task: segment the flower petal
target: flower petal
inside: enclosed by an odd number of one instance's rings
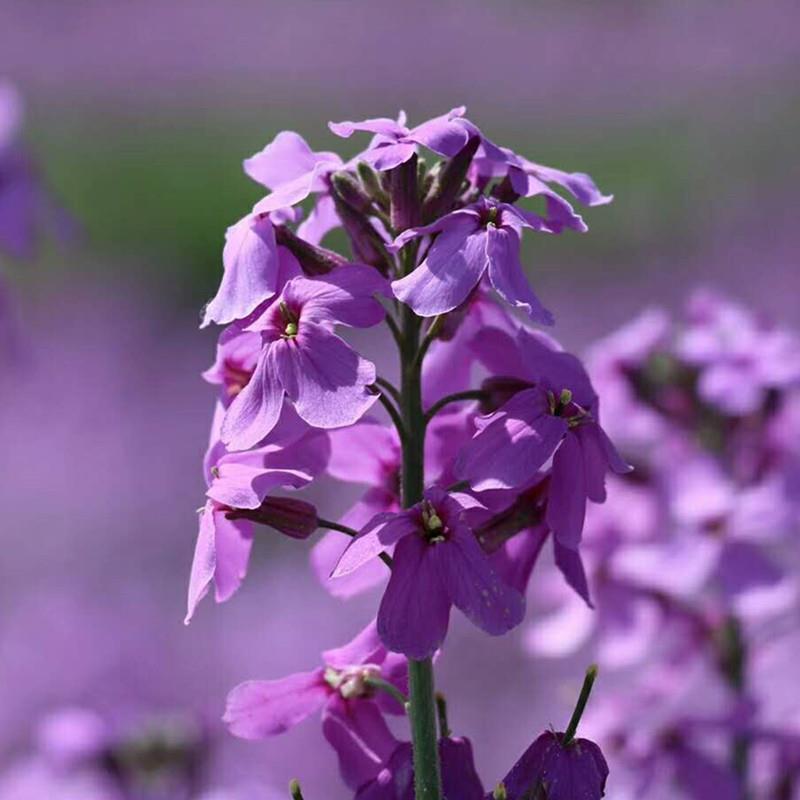
[[[324,682],[322,668],[311,672],[297,673],[281,679],[269,681],[250,681],[240,684],[229,693],[223,720],[233,735],[246,739],[259,739],[283,733],[322,708],[332,691]]]
[[[577,436],[567,435],[554,456],[546,515],[547,524],[562,544],[568,547],[577,548],[582,536],[586,505],[586,486],[581,448]]]
[[[418,536],[412,535],[401,539],[395,550],[390,580],[381,602],[378,614],[378,632],[385,646],[390,650],[404,654],[409,658],[421,660],[432,656],[444,640],[448,628],[451,603],[443,584],[437,560],[430,557],[434,549]]]
[[[405,512],[394,514],[381,514],[377,516],[355,537],[342,555],[331,577],[335,578],[347,575],[373,559],[408,535],[416,533],[418,526],[416,518],[412,513]]]
[[[274,349],[279,343],[268,345],[263,349],[250,380],[234,399],[228,409],[221,428],[221,437],[231,450],[241,450],[254,446],[270,433],[277,423],[280,415],[284,391],[277,378]]]
[[[361,357],[340,338],[322,326],[311,323],[301,323],[299,333],[294,341],[279,342],[274,345],[276,371],[281,384],[293,402],[298,415],[312,426],[323,428],[335,428],[355,423],[378,399],[365,388],[375,382],[375,365]]]
[[[476,228],[474,219],[465,215],[441,233],[434,242],[426,258],[415,270],[405,277],[391,283],[396,298],[408,305],[420,316],[428,317],[451,311],[465,301],[470,293],[478,283],[488,264],[486,249],[486,231]]]
[[[502,635],[515,627],[522,621],[525,611],[525,600],[519,592],[505,585],[492,568],[488,557],[481,548],[471,530],[462,525],[456,525],[451,531],[451,538],[445,543],[433,546],[433,553],[438,561],[444,583],[452,601],[473,623],[491,635]]]
[[[226,324],[246,317],[264,301],[275,295],[278,289],[279,258],[272,222],[267,218],[259,219],[249,215],[227,229],[223,257],[224,273],[217,293],[205,308],[201,327],[205,327],[211,323]]]
[[[489,280],[497,292],[512,306],[524,309],[533,320],[545,325],[551,325],[555,322],[552,313],[544,307],[531,289],[525,276],[520,260],[520,239],[516,232],[507,227],[497,228],[490,225],[487,232],[488,240],[487,247]]]

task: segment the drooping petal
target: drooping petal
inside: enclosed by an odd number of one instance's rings
[[[418,523],[414,514],[407,512],[380,514],[371,521],[351,542],[343,554],[332,574],[333,578],[347,575],[378,556],[382,552],[398,543],[403,537],[415,534],[418,529]]]
[[[605,477],[608,468],[608,463],[604,442],[601,436],[599,426],[595,423],[590,422],[576,426],[573,432],[579,442],[583,460],[583,465],[587,497],[595,503],[604,503],[606,498]]]
[[[351,790],[356,790],[377,776],[389,760],[398,743],[390,731],[377,705],[369,700],[357,700],[347,701],[335,694],[325,706],[322,716],[322,730],[326,739],[336,752],[343,781]]]
[[[470,481],[471,486],[478,491],[513,488],[530,482],[538,471],[550,457],[567,432],[567,421],[550,413],[547,395],[539,387],[518,392],[472,440],[465,445],[456,467],[457,475]]]
[[[251,379],[244,388],[234,399],[227,411],[221,428],[221,437],[231,450],[241,450],[254,446],[270,433],[277,423],[281,412],[284,391],[277,378],[275,363],[274,345],[267,345],[262,351]]]
[[[283,209],[289,208],[303,201],[313,192],[322,190],[325,185],[321,178],[340,166],[342,161],[317,161],[310,170],[279,186],[270,194],[254,205],[252,212],[256,215],[265,215]]]
[[[488,556],[484,553],[471,530],[462,525],[454,528],[448,541],[431,547],[432,551],[430,558],[436,558],[444,584],[451,600],[473,623],[491,635],[502,635],[515,627],[522,621],[525,611],[525,600],[518,591],[505,585],[491,567]]]
[[[548,529],[542,525],[521,531],[506,542],[501,549],[492,554],[491,561],[493,568],[504,583],[525,595],[531,574],[537,562],[543,546],[549,534]]]
[[[259,739],[283,733],[321,709],[330,695],[331,690],[324,681],[322,668],[311,672],[297,673],[281,679],[269,681],[247,681],[234,688],[228,695],[223,720],[232,734],[245,739]]]
[[[351,641],[344,645],[324,651],[322,657],[325,664],[338,669],[343,669],[361,664],[373,664],[381,662],[385,657],[386,651],[378,635],[376,623],[374,619],[366,625]]]
[[[591,177],[587,174],[578,172],[570,173],[530,162],[525,165],[530,169],[532,173],[545,182],[555,183],[565,188],[584,205],[591,206],[603,205],[609,203],[613,200],[613,195],[603,195],[600,191]]]
[[[584,524],[586,503],[586,490],[582,454],[579,442],[574,435],[567,435],[553,458],[553,465],[546,516],[547,522],[556,537],[563,544],[568,547],[576,548],[580,542]]]
[[[261,219],[249,215],[227,229],[223,258],[224,272],[217,294],[206,306],[201,328],[213,323],[226,324],[246,317],[263,302],[276,294],[278,287],[279,259],[272,222],[266,217]]]
[[[486,249],[486,231],[476,227],[474,219],[466,215],[442,232],[433,243],[425,260],[408,276],[392,282],[392,289],[397,299],[411,307],[419,316],[428,317],[451,311],[463,303],[478,283],[488,264]]]
[[[430,558],[433,548],[416,535],[410,535],[401,539],[395,550],[390,580],[381,602],[378,614],[378,632],[385,646],[390,650],[404,654],[409,658],[421,660],[432,656],[444,640],[448,628],[451,603],[443,584],[437,559]]]
[[[523,309],[533,320],[545,325],[551,325],[555,322],[552,313],[543,306],[529,285],[520,261],[520,240],[516,232],[507,227],[498,228],[490,225],[487,231],[488,274],[491,284],[504,300],[514,307]]]
[[[213,582],[215,589],[216,602],[223,602],[231,597],[240,586],[245,576],[252,544],[253,525],[245,520],[228,520],[223,512],[210,499],[201,513],[197,540],[190,577],[185,624],[189,623],[198,604],[208,592]]]
[[[370,781],[360,788],[356,795],[354,800],[414,800],[414,775],[411,743],[401,741],[396,748],[382,770]]]
[[[562,574],[569,585],[584,601],[589,608],[594,608],[591,598],[587,579],[584,567],[579,551],[565,546],[556,538],[554,538],[554,553],[556,566]]]
[[[314,427],[335,428],[356,423],[376,401],[377,397],[365,388],[375,382],[375,366],[360,356],[343,340],[323,327],[312,323],[301,323],[299,333],[294,341],[281,341],[274,344],[276,371],[282,386],[292,400],[299,416]]]
[[[308,215],[299,225],[297,229],[297,235],[306,242],[313,245],[319,245],[327,234],[341,225],[341,221],[336,211],[334,201],[331,195],[319,195]]]

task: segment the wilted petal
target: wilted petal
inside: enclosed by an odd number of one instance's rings
[[[322,708],[332,691],[324,681],[322,668],[311,672],[297,673],[281,679],[270,681],[250,681],[240,684],[229,693],[223,718],[231,733],[244,739],[259,739],[283,733]]]

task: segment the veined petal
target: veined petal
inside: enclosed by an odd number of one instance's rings
[[[281,384],[294,403],[297,413],[310,425],[322,428],[334,428],[354,424],[378,399],[365,388],[375,381],[375,366],[360,356],[335,334],[314,323],[301,323],[299,333],[294,341],[279,342],[274,346],[276,371]]]
[[[278,287],[279,259],[272,222],[267,218],[259,219],[249,215],[227,229],[223,258],[224,272],[217,294],[206,306],[201,327],[205,327],[211,323],[226,324],[246,317],[263,302],[276,294]]]
[[[426,258],[415,270],[405,277],[391,283],[396,298],[408,305],[420,316],[428,317],[451,311],[463,303],[480,280],[489,263],[486,248],[486,230],[475,228],[475,220],[465,216],[459,223],[446,229],[436,238]]]
[[[357,700],[347,701],[335,694],[325,706],[322,716],[322,733],[337,754],[341,776],[345,784],[354,791],[377,776],[391,756],[398,743],[390,731],[377,705],[369,700]]]
[[[520,238],[514,231],[507,227],[499,228],[489,226],[487,234],[488,272],[490,281],[497,292],[512,306],[524,309],[533,320],[545,325],[554,325],[554,319],[550,311],[545,308],[531,289],[524,274],[520,260]]]
[[[519,592],[505,585],[491,567],[488,557],[481,548],[471,530],[462,525],[457,525],[451,531],[451,538],[446,542],[434,546],[432,555],[438,562],[442,577],[451,600],[473,623],[491,635],[502,635],[515,627],[523,620],[525,609],[525,600]]]
[[[243,162],[244,171],[253,180],[272,190],[279,186],[295,179],[311,170],[318,160],[335,160],[339,158],[332,153],[314,153],[304,138],[294,131],[281,131],[260,151]]]
[[[551,456],[568,429],[567,421],[550,414],[547,395],[539,387],[520,391],[500,409],[474,438],[464,446],[456,467],[457,475],[470,481],[471,486],[478,491],[513,488],[528,483]]]
[[[274,351],[277,343],[266,346],[262,351],[251,379],[244,388],[234,399],[228,409],[223,422],[221,432],[222,440],[233,450],[242,450],[253,446],[262,440],[277,424],[283,400],[283,390],[277,378]]]
[[[331,692],[324,680],[322,668],[311,672],[297,673],[281,679],[269,681],[250,681],[240,684],[229,693],[223,720],[233,735],[246,739],[259,739],[283,733],[322,708]]]
[[[334,578],[346,575],[352,572],[398,542],[404,537],[417,531],[418,524],[414,515],[407,512],[402,512],[395,514],[380,514],[361,531],[358,536],[353,539],[341,557],[332,575]]]
[[[577,548],[582,536],[587,496],[583,459],[579,440],[573,435],[567,435],[554,456],[546,515],[547,524],[562,544],[568,547]]]
[[[436,559],[430,558],[432,546],[423,541],[418,535],[404,536],[396,546],[390,580],[378,611],[378,632],[385,646],[390,650],[401,653],[412,659],[424,659],[433,655],[443,642],[448,628],[451,603],[444,586]]]

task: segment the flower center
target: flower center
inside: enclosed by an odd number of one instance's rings
[[[369,685],[369,679],[381,678],[381,670],[378,665],[370,664],[364,664],[337,669],[329,666],[325,669],[324,680],[345,699],[369,697],[374,693],[373,687]]]
[[[422,504],[421,512],[424,535],[429,544],[435,544],[446,541],[447,529],[432,504],[425,499]]]
[[[573,395],[571,389],[563,388],[557,398],[553,392],[548,391],[548,396],[550,411],[552,415],[566,419],[570,428],[574,428],[591,418],[589,414],[583,407],[573,401]]]
[[[283,333],[281,334],[283,338],[293,338],[297,336],[299,325],[299,316],[289,308],[285,302],[281,301],[279,308],[283,325]]]

